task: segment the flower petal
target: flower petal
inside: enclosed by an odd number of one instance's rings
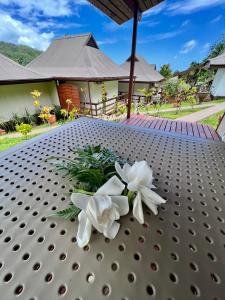
[[[153,203],[157,205],[161,204],[166,203],[166,200],[164,199],[159,195],[150,189],[142,186],[140,189],[141,192],[143,196],[143,199],[147,199],[149,198],[152,202]]]
[[[110,178],[103,186],[99,188],[95,194],[98,195],[104,195],[102,194],[109,195],[121,195],[125,187],[125,186],[120,180],[117,176],[114,176]]]
[[[110,227],[103,231],[104,236],[110,239],[114,239],[118,232],[120,227],[120,224],[117,222],[113,222],[111,227]]]
[[[93,225],[99,232],[103,232],[104,228],[106,228],[107,227],[109,222],[113,223],[110,219],[110,214],[112,206],[112,201],[110,196],[104,195],[94,195],[94,196],[90,198],[86,211],[86,213],[88,217]]]
[[[118,162],[115,162],[115,167],[116,171],[119,175],[123,181],[127,183],[128,181],[127,174],[131,167],[127,162],[123,167],[122,169]]]
[[[133,181],[136,179],[141,184],[147,186],[151,185],[153,180],[153,172],[151,168],[148,165],[146,161],[139,161],[141,162],[136,162],[134,163],[129,171],[128,176],[127,174],[129,182]]]
[[[143,190],[143,188],[141,189],[142,197],[144,202],[152,211],[156,216],[158,213],[157,205],[159,205],[166,202],[166,200],[165,200],[153,191],[149,189],[145,188]],[[143,192],[144,190],[144,194]]]
[[[89,201],[91,197],[88,195],[83,194],[79,193],[72,193],[71,196],[71,200],[73,204],[77,207],[81,209],[86,209],[88,202]]]
[[[140,224],[143,224],[144,222],[143,207],[142,209],[141,193],[139,192],[138,191],[137,195],[134,200],[133,205],[133,214],[136,219],[137,219]]]
[[[92,227],[91,223],[87,217],[86,213],[83,211],[82,210],[78,216],[79,224],[77,234],[77,240],[78,246],[82,248],[86,245],[87,245],[90,239],[91,235]]]
[[[112,202],[116,204],[117,206],[118,211],[120,215],[121,216],[125,215],[129,212],[129,208],[128,197],[126,196],[111,196]]]

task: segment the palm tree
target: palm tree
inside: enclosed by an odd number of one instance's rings
[[[162,65],[160,69],[160,73],[163,77],[168,78],[172,77],[173,73],[171,69],[169,64],[166,64]]]
[[[216,57],[221,54],[225,51],[225,37],[222,37],[219,41],[214,44],[211,48],[209,56],[206,58],[209,59]]]

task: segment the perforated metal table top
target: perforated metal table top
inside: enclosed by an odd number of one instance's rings
[[[194,299],[225,300],[225,143],[168,135],[161,133],[93,119],[82,118],[72,123],[61,127],[49,133],[33,139],[0,155],[0,300],[56,300],[60,299],[73,300],[99,300],[104,299],[127,300],[146,299],[169,300]],[[67,206],[70,200],[71,183],[44,160],[51,155],[72,157],[68,147],[74,148],[87,144],[100,144],[111,148],[131,161],[145,159],[153,168],[155,176],[155,184],[160,195],[168,200],[161,208],[157,217],[145,209],[145,223],[142,227],[130,214],[122,218],[120,232],[114,240],[109,240],[94,231],[89,245],[82,249],[77,246],[75,237],[78,224],[77,220],[67,221],[56,218],[46,219],[48,215]]]

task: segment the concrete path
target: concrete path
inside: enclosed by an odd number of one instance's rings
[[[39,134],[50,131],[51,130],[61,125],[56,124],[58,125],[54,125],[47,127],[34,129],[27,135]],[[0,136],[0,140],[6,138],[14,138],[23,136],[21,134],[17,132],[12,132],[14,133],[5,134]]]
[[[193,107],[191,106],[185,106],[183,107],[181,106],[180,110],[188,110],[194,108],[206,108],[211,107],[219,104],[212,103],[214,104],[210,103],[207,103],[209,104],[204,104],[194,105]],[[160,112],[172,112],[177,110],[177,108],[170,108],[166,109],[160,109]],[[145,114],[149,115],[150,114],[155,114],[156,112],[156,110],[152,110],[147,112],[142,112],[140,111],[141,114]]]
[[[189,115],[175,119],[178,121],[181,120],[179,121],[193,122],[197,122],[206,118],[223,110],[225,110],[225,101],[224,103],[218,104],[206,109],[202,110],[198,112],[193,113]]]

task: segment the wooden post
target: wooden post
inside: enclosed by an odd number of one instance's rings
[[[88,91],[89,97],[90,109],[91,115],[93,118],[92,104],[91,94],[89,80],[88,83]]]
[[[127,119],[129,119],[131,114],[131,106],[133,90],[133,83],[134,73],[135,61],[136,45],[137,35],[138,17],[138,5],[137,1],[134,1],[134,13],[133,24],[132,43],[131,55],[130,66],[130,72],[129,87],[128,94],[127,113]]]

